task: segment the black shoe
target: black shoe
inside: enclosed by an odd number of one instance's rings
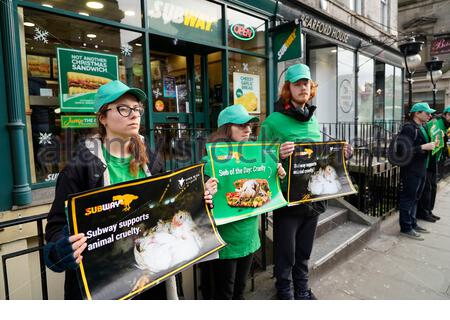
[[[295,299],[298,300],[318,300],[316,296],[315,296],[311,290],[310,288],[309,290],[301,292],[295,295]]]
[[[279,300],[294,300],[294,295],[293,297],[292,290],[290,289],[286,290],[277,290],[276,299]]]
[[[430,215],[433,219],[438,220],[442,219],[440,217],[435,215],[431,213]]]
[[[422,220],[429,222],[434,222],[432,223],[436,222],[437,219],[433,218],[431,214],[428,215],[419,217],[416,218]]]
[[[431,232],[426,229],[418,225],[417,226],[413,228],[416,232],[421,233],[429,233]]]

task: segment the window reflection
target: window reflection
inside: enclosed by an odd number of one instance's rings
[[[137,26],[142,26],[142,17],[140,0],[113,0],[77,1],[55,0],[30,0],[28,1],[38,3],[44,6],[49,7],[71,11],[83,16],[93,16],[126,24]]]
[[[59,81],[57,59],[57,48],[62,48],[101,53],[117,56],[119,79],[131,86],[144,88],[144,78],[142,64],[142,35],[138,33],[106,26],[63,17],[31,9],[19,9],[19,13],[23,15],[23,21],[27,23],[21,26],[23,33],[23,54],[25,80],[28,85],[26,96],[26,113],[30,124],[28,134],[34,143],[30,147],[30,158],[32,178],[33,183],[56,181],[58,173],[64,166],[80,140],[87,135],[96,132],[94,115],[90,113],[62,113],[59,102]],[[82,116],[91,123],[88,128],[63,128],[61,122],[62,116],[75,116]],[[145,123],[141,127],[145,131]]]

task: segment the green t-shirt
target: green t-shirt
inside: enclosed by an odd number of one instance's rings
[[[260,240],[258,230],[258,216],[252,217],[226,224],[217,226],[220,235],[227,244],[228,245],[219,251],[219,259],[231,259],[244,257],[256,251],[260,248]],[[204,174],[212,178],[212,168],[208,156],[204,156],[202,161],[206,162],[204,169]]]
[[[131,156],[125,158],[121,158],[112,156],[102,144],[102,149],[104,158],[106,162],[110,177],[110,183],[111,185],[119,183],[146,177],[145,173],[140,166],[137,177],[131,174],[129,170],[129,165],[132,158]]]
[[[322,141],[319,124],[314,114],[308,121],[303,122],[279,112],[274,112],[262,123],[258,139],[260,141],[280,143],[281,144],[288,141],[295,142],[318,142]],[[287,174],[289,172],[289,165],[288,158],[287,158],[281,162]],[[283,179],[281,182],[281,188],[285,193],[287,190],[287,179]]]

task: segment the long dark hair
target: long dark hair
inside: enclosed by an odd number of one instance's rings
[[[130,138],[130,142],[128,146],[128,151],[132,156],[129,167],[129,170],[132,175],[138,177],[139,167],[148,164],[149,162],[146,145],[139,135],[134,135]],[[101,123],[100,118],[104,115],[106,118],[107,109],[108,105],[104,105],[104,106],[100,108],[99,112],[97,113],[98,133],[100,136],[103,143],[107,132],[105,126]]]
[[[208,143],[221,142],[232,142],[232,140],[231,135],[232,137],[231,126],[234,124],[229,123],[224,125],[220,127],[208,137],[207,141]]]

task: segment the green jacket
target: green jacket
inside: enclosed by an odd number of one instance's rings
[[[281,144],[288,141],[295,142],[318,142],[323,141],[320,132],[320,128],[317,119],[313,113],[316,108],[307,106],[309,109],[310,115],[303,119],[299,118],[296,118],[292,115],[287,114],[283,112],[274,112],[262,123],[258,139],[260,141],[267,141],[279,143]],[[281,162],[287,173],[289,172],[289,164],[288,158]],[[287,179],[283,179],[281,182],[281,188],[284,192],[287,191]],[[278,102],[278,110],[281,110]]]

